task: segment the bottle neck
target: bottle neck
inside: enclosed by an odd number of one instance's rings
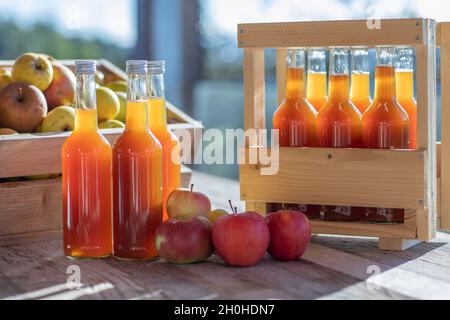
[[[304,81],[305,73],[303,68],[292,68],[288,67],[287,71],[286,90],[286,100],[299,100],[305,98],[305,85]]]
[[[377,100],[395,99],[396,95],[395,72],[395,68],[391,65],[382,65],[376,67],[375,74],[375,92],[374,99]]]
[[[395,75],[396,90],[397,98],[400,99],[410,99],[414,98],[414,77],[413,70],[396,70]]]
[[[349,99],[349,78],[348,74],[330,74],[329,79],[329,93],[328,95],[329,99],[339,101],[348,101]]]
[[[75,106],[76,110],[75,127],[75,131],[96,131],[98,127],[97,124],[96,97],[96,93],[95,74],[80,73],[76,75],[76,95]]]
[[[146,130],[148,127],[148,103],[147,80],[147,74],[135,73],[129,73],[128,76],[127,107],[126,122],[126,129],[137,130]]]
[[[150,128],[154,129],[159,128],[163,128],[167,127],[167,121],[165,100],[164,77],[163,72],[159,72],[155,73],[148,73],[148,84],[149,100],[148,108],[149,120]]]
[[[370,99],[370,75],[367,71],[367,73],[357,72],[352,72],[351,81],[351,94],[350,92],[351,99]]]

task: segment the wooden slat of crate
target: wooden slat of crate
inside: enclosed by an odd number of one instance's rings
[[[62,221],[62,209],[61,178],[51,179],[0,183],[0,200],[1,206],[0,213],[0,245],[20,243],[25,241],[50,239],[59,237],[61,235]]]
[[[377,207],[423,209],[425,201],[424,178],[426,163],[424,151],[400,150],[374,150],[352,149],[312,148],[291,148],[281,147],[279,151],[279,171],[274,175],[261,175],[260,166],[252,164],[244,164],[240,166],[241,199],[246,201],[288,203],[300,203],[334,205],[345,205]],[[264,155],[268,148],[259,148]]]
[[[267,48],[290,47],[339,46],[364,46],[387,45],[416,45],[423,44],[423,26],[425,19],[417,18],[419,19],[385,19],[381,20],[381,28],[377,29],[369,29],[367,20],[337,21],[323,21],[301,22],[242,24],[238,24],[238,44],[240,48],[258,47]]]
[[[353,236],[359,236],[376,237],[394,239],[416,239],[416,217],[415,210],[407,210],[405,214],[405,221],[401,224],[380,224],[361,222],[336,222],[317,220],[311,220],[312,232],[314,233],[333,234]]]

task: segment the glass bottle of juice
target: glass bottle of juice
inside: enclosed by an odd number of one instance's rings
[[[327,89],[326,66],[326,53],[325,49],[321,48],[312,48],[308,50],[308,54],[307,61],[308,59],[307,70],[307,86],[306,95],[308,102],[310,102],[317,111],[319,111],[325,102],[327,98]]]
[[[286,96],[284,100],[276,110],[273,117],[273,128],[279,130],[279,145],[282,147],[312,147],[316,146],[316,135],[315,120],[317,113],[312,105],[305,99],[305,50],[297,48],[287,49],[287,68],[286,91]],[[304,212],[311,218],[320,217],[320,210],[319,206],[311,205],[298,205],[286,204],[285,207],[294,208],[298,209]]]
[[[397,101],[396,96],[395,73],[394,66],[396,51],[395,47],[377,47],[377,64],[375,72],[375,89],[374,100],[362,117],[362,134],[364,146],[368,148],[389,149],[407,149],[409,142],[409,122],[407,114],[400,104]],[[367,220],[375,222],[403,222],[404,218],[404,209],[377,208],[368,208]]]
[[[62,182],[63,204],[63,224],[64,254],[69,257],[76,258],[96,258],[109,256],[112,252],[112,223],[111,148],[107,140],[98,132],[97,123],[96,97],[95,82],[96,65],[94,61],[75,61],[76,75],[76,109],[75,128],[71,135],[67,138],[62,147]]]
[[[372,102],[370,95],[370,81],[369,58],[369,53],[367,48],[352,48],[351,65],[351,86],[350,97],[351,101],[358,109],[362,113],[367,109]]]
[[[361,147],[361,115],[357,108],[351,103],[349,94],[350,84],[349,73],[348,52],[348,48],[333,48],[330,53],[329,87],[328,98],[318,114],[316,119],[318,147],[337,148],[356,148]],[[325,220],[339,220],[344,221],[357,220],[363,218],[365,213],[365,208],[342,206],[335,206],[325,205],[322,211],[322,218]]]
[[[180,187],[181,174],[180,171],[180,146],[177,137],[169,130],[167,126],[166,105],[164,87],[164,83],[165,61],[148,61],[148,87],[149,97],[148,114],[150,129],[153,134],[161,144],[163,155],[163,222],[168,218],[166,210],[166,200],[171,191]]]
[[[155,242],[156,230],[162,221],[162,149],[160,144],[149,129],[148,122],[147,62],[143,60],[129,60],[126,64],[128,81],[126,126],[123,134],[116,141],[113,147],[113,187],[114,203],[113,214],[114,256],[123,259],[149,259],[157,257],[157,252]]]
[[[413,149],[417,148],[417,104],[414,95],[414,73],[413,69],[414,65],[414,52],[412,48],[398,48],[395,75],[397,100],[406,112],[408,114],[409,122],[409,149]]]

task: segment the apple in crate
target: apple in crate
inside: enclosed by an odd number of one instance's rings
[[[169,262],[183,264],[199,262],[206,260],[212,253],[214,249],[211,237],[211,224],[207,218],[200,216],[189,218],[171,218],[167,220],[159,226],[156,232],[156,247],[159,253],[160,257]]]
[[[0,127],[4,127],[12,129],[20,133],[25,133],[34,132],[47,114],[47,104],[43,93],[35,86],[24,83],[11,83],[0,91]]]
[[[202,193],[193,191],[193,184],[190,189],[178,188],[172,191],[168,196],[166,204],[168,216],[171,218],[178,217],[188,217],[201,216],[208,217],[211,210],[211,203],[208,197]]]
[[[270,231],[270,241],[268,249],[269,254],[276,260],[285,261],[291,261],[298,260],[304,253],[311,239],[311,226],[308,218],[302,212],[293,210],[280,210],[280,211],[269,213],[266,218],[267,223]]]
[[[224,259],[226,263],[232,266],[244,267],[254,265],[263,258],[269,244],[270,236],[269,229],[265,220],[261,215],[256,212],[245,212],[237,214],[236,209],[233,214],[223,215],[213,224],[212,233],[212,238],[217,254]]]
[[[68,105],[73,104],[75,100],[76,84],[76,80],[75,76],[71,70],[62,64],[56,61],[52,61],[53,73],[53,79],[48,88],[44,92],[47,102],[49,111],[58,106],[64,105]]]
[[[53,68],[48,56],[40,54],[32,53],[26,53],[17,58],[12,68],[12,82],[23,82],[32,85],[36,86],[39,90],[44,91],[48,88],[53,78]]]

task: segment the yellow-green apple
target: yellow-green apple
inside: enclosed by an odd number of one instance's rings
[[[11,73],[10,69],[0,68],[0,90],[12,82]]]
[[[106,120],[113,119],[118,115],[120,108],[120,103],[116,93],[112,90],[106,87],[100,87],[96,89],[97,107],[98,122],[102,122]]]
[[[284,261],[291,261],[298,260],[304,253],[311,239],[311,228],[309,220],[302,212],[293,210],[282,210],[270,213],[265,217],[270,231],[270,241],[268,249],[268,252],[274,259]]]
[[[112,119],[111,119],[99,123],[98,125],[99,129],[114,128],[124,128],[125,126],[126,125],[122,122],[118,120]]]
[[[115,80],[117,81],[110,82],[106,84],[106,86],[114,91],[127,92],[127,82],[123,80]]]
[[[18,132],[12,129],[8,128],[0,128],[0,135],[13,135],[18,134]]]
[[[76,90],[76,79],[74,74],[69,68],[58,62],[54,61],[52,62],[53,72],[53,79],[49,86],[44,92],[46,98],[49,111],[58,106],[65,105],[69,105],[74,103]]]
[[[126,110],[127,96],[125,92],[123,92],[117,91],[116,94],[119,100],[120,108],[118,115],[116,116],[116,120],[118,120],[125,123],[126,119]]]
[[[216,252],[219,256],[223,258],[226,263],[232,266],[244,267],[253,265],[259,262],[264,256],[269,244],[270,236],[269,229],[265,220],[261,215],[256,212],[249,211],[247,212],[230,214],[219,217],[212,227],[212,237]]]
[[[6,127],[14,130],[20,133],[34,132],[47,114],[47,104],[43,93],[35,86],[24,83],[11,83],[0,91],[0,127]]]
[[[206,260],[212,253],[214,249],[211,237],[211,224],[207,218],[200,216],[189,218],[171,218],[167,220],[159,226],[156,232],[156,247],[159,253],[160,257],[169,262],[181,264],[200,262]]]
[[[215,223],[215,220],[216,222],[218,218],[224,215],[228,215],[229,214],[226,210],[222,209],[215,209],[211,211],[210,210],[209,219],[212,222],[210,223]]]
[[[60,106],[55,108],[48,113],[47,117],[45,117],[41,124],[40,128],[40,132],[50,132],[67,131],[71,131],[74,129],[75,121],[75,109],[71,107],[67,106]]]
[[[166,204],[168,216],[171,218],[178,217],[182,217],[186,218],[190,217],[199,216],[209,217],[209,214],[211,210],[211,204],[209,198],[201,192],[197,192],[193,191],[193,185],[191,185],[191,189],[178,188],[172,191],[168,196]]]
[[[45,56],[40,54],[30,53],[26,53],[17,58],[12,68],[12,82],[22,82],[30,84],[36,86],[39,90],[44,91],[46,90],[52,81],[53,77],[53,68],[49,59]]]

